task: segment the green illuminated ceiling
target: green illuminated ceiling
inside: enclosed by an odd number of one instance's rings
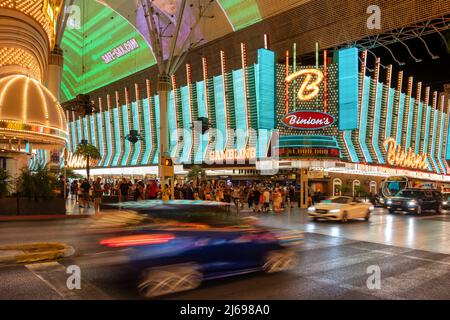
[[[81,29],[66,29],[61,46],[64,51],[64,58],[63,79],[61,89],[61,101],[70,100],[79,93],[85,93],[104,86],[150,66],[154,64],[154,58],[144,39],[131,24],[110,9],[94,1],[89,1],[82,14]],[[103,61],[102,56],[106,53],[133,38],[138,42],[139,48],[107,64]],[[81,0],[76,0],[75,5],[79,4]]]
[[[155,60],[145,40],[131,23],[125,17],[130,13],[119,11],[120,15],[112,9],[96,1],[88,0],[75,0],[74,5],[81,7],[81,28],[77,30],[73,29],[66,29],[61,46],[64,51],[65,62],[63,72],[63,80],[61,88],[61,101],[68,101],[80,93],[86,93],[109,84],[153,65]],[[214,13],[220,12],[222,17],[217,17],[221,23],[232,24],[215,30],[212,34],[207,34],[210,29],[202,30],[204,37],[208,41],[212,40],[234,30],[242,29],[263,19],[260,12],[260,1],[254,0],[219,0]],[[103,61],[102,56],[127,41],[134,38],[139,44],[139,48],[107,64]],[[122,8],[128,8],[129,12],[135,11],[129,0],[102,0],[109,4],[124,2]]]

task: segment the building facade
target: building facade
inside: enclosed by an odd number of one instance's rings
[[[447,161],[450,157],[448,129],[449,124],[448,103],[443,95],[433,92],[412,78],[404,79],[401,72],[396,76],[390,65],[381,77],[381,63],[378,58],[373,72],[368,72],[366,66],[367,52],[352,48],[321,52],[316,66],[300,65],[286,53],[286,64],[277,63],[275,53],[267,48],[257,50],[256,64],[248,64],[245,44],[241,44],[241,69],[228,70],[226,57],[223,51],[217,52],[221,59],[221,74],[210,75],[207,60],[202,58],[203,81],[191,81],[191,66],[185,66],[186,86],[177,86],[177,78],[173,77],[169,101],[170,150],[179,174],[185,173],[192,165],[200,164],[217,175],[235,175],[252,173],[273,176],[279,175],[290,177],[304,167],[310,170],[310,181],[318,181],[314,188],[331,193],[337,183],[349,180],[348,175],[366,176],[354,183],[369,190],[378,189],[382,177],[401,175],[444,182],[450,180]],[[144,89],[137,84],[123,88],[125,100],[120,99],[121,93],[114,91],[95,101],[100,112],[78,118],[74,112],[67,112],[69,136],[68,150],[73,153],[81,140],[87,140],[98,147],[102,156],[93,172],[97,174],[119,176],[123,174],[142,176],[156,174],[159,142],[159,96],[151,94],[150,79]],[[135,144],[126,139],[132,129],[141,137]]]

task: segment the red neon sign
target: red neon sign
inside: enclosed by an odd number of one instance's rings
[[[281,120],[284,125],[290,127],[297,129],[312,130],[321,129],[329,126],[334,123],[334,118],[330,115],[326,113],[322,112],[312,111],[297,111],[286,115]]]

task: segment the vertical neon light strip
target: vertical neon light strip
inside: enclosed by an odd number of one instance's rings
[[[422,104],[421,102],[422,82],[418,82],[417,87],[415,102],[414,110],[414,114],[412,126],[412,141],[414,141],[413,148],[415,153],[417,154],[419,149],[421,130],[420,124],[422,123]]]
[[[289,85],[288,81],[285,80],[285,114],[288,114],[289,112]],[[286,79],[289,75],[289,50],[287,50],[286,53],[285,74]]]
[[[407,114],[403,116],[403,132],[402,137],[401,144],[406,150],[409,149],[411,140],[411,125],[410,120],[411,116],[412,98],[413,77],[409,77],[408,80],[407,94],[406,96],[404,108],[404,114],[406,113]],[[405,128],[406,126],[406,131],[404,130]]]
[[[73,143],[72,139],[73,139],[72,135],[71,124],[69,120],[69,112],[70,111],[66,110],[66,121],[67,119],[66,126],[66,131],[68,132],[69,136],[68,142],[66,147],[68,152],[72,152],[71,151],[73,148]]]
[[[246,121],[247,130],[245,146],[248,146],[249,140],[248,130],[250,127],[249,113],[248,96],[248,90],[247,69],[247,56],[246,47],[244,43],[241,43],[241,54],[242,74],[243,78],[244,100],[244,105]]]
[[[72,143],[73,150],[72,148],[73,153],[75,153],[78,143],[77,137],[78,139],[78,137],[76,125],[76,120],[75,113],[76,112],[72,111],[72,118],[71,125],[72,131],[73,145]]]
[[[440,101],[438,111],[438,125],[437,129],[438,133],[438,139],[435,151],[435,157],[438,161],[437,162],[441,173],[445,173],[444,168],[445,170],[445,167],[442,161],[442,147],[443,139],[444,119],[445,121],[444,116],[445,96],[441,94],[440,99]]]
[[[107,150],[106,146],[105,127],[103,119],[103,100],[100,96],[99,99],[99,112],[96,113],[96,124],[98,139],[101,157],[100,162],[99,160],[98,166],[104,166],[106,159]]]
[[[398,136],[398,132],[399,114],[401,93],[402,89],[403,77],[403,70],[398,73],[397,85],[397,89],[395,92],[394,101],[395,101],[394,105],[392,126],[391,127],[391,132],[390,136],[395,139],[397,140],[396,137]]]
[[[191,69],[190,64],[186,64],[186,72],[188,96],[188,106],[189,108],[190,122],[192,126],[195,120],[196,121],[193,114],[194,110],[193,106],[192,87]],[[191,137],[192,141],[190,150],[189,151],[189,155],[187,159],[185,160],[189,163],[192,163],[194,158],[195,158],[193,152],[194,146],[197,138],[197,134],[195,130],[191,129]]]
[[[391,101],[392,103],[391,94],[392,90],[391,86],[392,78],[392,65],[389,65],[387,70],[386,77],[386,82],[383,100],[384,104],[382,108],[384,115],[385,124],[384,122],[384,128],[380,127],[380,128],[385,130],[380,130],[380,134],[378,138],[379,142],[379,148],[384,158],[386,157],[386,151],[383,144],[385,140],[390,137],[390,124],[392,120],[391,113],[392,115]]]
[[[79,116],[77,122],[78,138],[79,143],[81,143],[81,141],[85,139],[84,136],[84,130],[82,130],[82,120],[81,116]]]
[[[122,113],[123,133],[122,140],[125,148],[123,149],[125,150],[121,161],[121,165],[124,166],[128,166],[130,163],[130,157],[132,153],[133,150],[134,152],[134,146],[127,140],[124,138],[129,134],[131,127],[130,106],[129,91],[127,87],[125,87],[125,105],[121,106]]]
[[[427,153],[428,153],[428,148],[430,137],[429,133],[430,131],[431,123],[431,119],[432,107],[428,105],[425,106],[426,110],[426,115],[424,136],[425,138],[423,144],[423,150],[420,152]],[[430,158],[427,154],[427,163],[429,168],[432,168]]]
[[[223,89],[223,97],[225,120],[226,127],[225,132],[225,140],[224,149],[226,150],[228,147],[228,130],[230,127],[228,116],[228,104],[227,93],[227,89],[226,62],[225,53],[222,49],[220,52],[221,64],[222,79]]]
[[[430,113],[431,113],[430,125],[429,132],[429,136],[431,139],[431,143],[428,143],[428,156],[431,161],[430,162],[430,163],[432,167],[432,171],[437,172],[438,172],[438,167],[436,162],[435,161],[434,156],[435,142],[436,124],[437,120],[436,116],[437,100],[437,91],[433,92],[433,97],[431,109]]]
[[[129,117],[130,123],[131,121],[130,129],[136,130],[141,135],[141,116],[140,109],[141,105],[140,100],[139,87],[136,82],[134,86],[135,96],[135,100],[131,104],[131,116]],[[134,151],[132,154],[131,165],[136,166],[140,160],[143,148],[141,139],[134,144]]]
[[[450,117],[449,112],[450,105],[448,105],[447,109],[444,114],[445,122],[444,136],[443,143],[444,144],[443,151],[441,157],[442,157],[445,168],[446,175],[447,174],[450,172],[450,167],[447,162],[448,144],[448,140],[450,137],[448,133],[449,127],[449,120],[450,122],[449,115]]]
[[[362,53],[361,78],[360,93],[359,104],[359,135],[361,135],[361,132],[364,131],[364,125],[362,120],[363,118],[363,114],[365,90],[365,81],[366,77],[365,74],[367,59],[367,51],[363,51]],[[363,146],[361,142],[361,137],[359,137],[358,142],[365,164],[368,160],[364,151]]]
[[[160,138],[160,129],[159,131],[160,125],[160,109],[159,96],[155,96],[154,98],[155,106],[155,112],[153,113],[154,115],[156,126],[155,125],[156,131],[156,138],[157,136],[156,143],[156,149],[155,156],[153,160],[154,165],[155,164],[158,164],[159,159],[160,147],[159,149],[160,142],[159,144]]]
[[[428,109],[429,106],[430,88],[428,85],[425,89],[424,104],[423,102],[422,112],[423,114],[420,129],[422,138],[424,139],[420,139],[419,148],[418,153],[422,153],[425,151],[426,152],[425,140],[426,141],[428,137],[427,121],[428,123],[429,119],[428,118],[429,114]]]
[[[153,149],[152,128],[153,121],[151,114],[151,89],[150,80],[146,78],[146,94],[147,98],[145,100],[143,104],[143,110],[145,137],[145,143],[146,147],[145,152],[142,158],[141,165],[147,165],[151,164],[150,159]]]
[[[324,50],[323,54],[324,62],[323,68],[324,72],[323,85],[323,109],[326,114],[328,111],[328,67],[327,54],[327,50]],[[294,72],[296,71],[294,68]]]
[[[375,159],[371,159],[378,163],[383,163],[382,158],[378,149],[378,132],[375,127],[379,124],[378,107],[379,100],[382,98],[379,95],[379,80],[380,62],[380,58],[377,58],[375,64],[372,92],[373,98],[373,103],[372,107],[373,111],[372,116],[372,128],[368,128],[368,132],[371,137],[371,144],[374,152]]]
[[[362,102],[361,109],[360,125],[359,132],[359,142],[366,162],[372,162],[372,158],[370,153],[369,148],[366,142],[367,138],[367,131],[368,131],[367,127],[369,107],[370,89],[371,78],[367,76],[364,76],[364,82],[365,82]]]
[[[116,107],[112,109],[112,113],[114,121],[114,125],[113,126],[115,134],[115,154],[113,159],[112,166],[118,166],[120,162],[122,154],[123,147],[122,144],[121,134],[122,130],[121,119],[120,113],[121,113],[119,102],[119,95],[117,91],[115,93],[115,101]]]
[[[172,75],[171,78],[172,86],[173,104],[175,120],[175,129],[177,133],[176,137],[177,139],[178,140],[174,141],[175,145],[175,149],[173,150],[172,151],[174,156],[173,156],[176,162],[178,163],[179,159],[178,155],[180,151],[178,149],[179,145],[178,143],[180,138],[178,133],[179,129],[183,128],[179,128],[179,124],[178,103],[178,91],[177,93],[178,88],[176,80],[175,75]],[[183,145],[184,147],[184,142]]]
[[[209,89],[208,78],[208,68],[207,59],[204,57],[202,57],[202,66],[204,86],[204,90],[205,104],[207,117],[209,122],[211,123],[212,117],[211,113],[210,112]],[[202,159],[206,159],[208,152],[210,148],[210,131],[208,131],[206,135],[206,148],[204,149],[204,153],[202,157]]]
[[[106,134],[107,138],[106,141],[108,145],[108,154],[107,159],[104,164],[105,168],[106,166],[108,167],[112,165],[116,152],[116,144],[115,135],[112,133],[116,131],[113,120],[113,114],[110,94],[107,94],[107,110],[105,110],[104,115],[104,119],[106,130]]]
[[[269,45],[270,47],[269,42],[269,38],[268,34],[264,34],[264,48],[267,50],[269,50]]]

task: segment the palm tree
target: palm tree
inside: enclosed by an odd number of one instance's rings
[[[206,173],[204,169],[203,169],[199,166],[193,166],[186,176],[186,180],[189,181],[193,181],[195,180],[198,185],[200,181],[205,181],[206,179]]]
[[[90,161],[92,160],[96,160],[100,159],[101,156],[99,150],[93,145],[86,142],[88,141],[82,141],[82,143],[78,145],[75,154],[78,156],[84,157],[86,160],[86,165],[87,177],[89,180],[90,174]]]

